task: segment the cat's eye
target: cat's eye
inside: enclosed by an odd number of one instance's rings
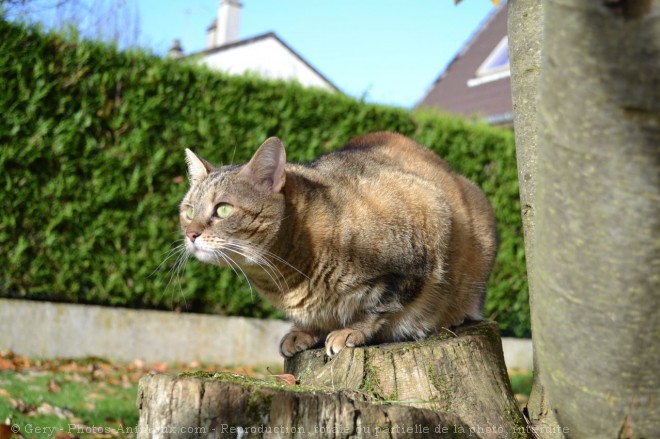
[[[226,218],[231,214],[233,210],[233,206],[231,204],[225,203],[219,203],[216,209],[216,213],[219,218]]]
[[[188,206],[185,211],[185,215],[188,220],[192,220],[194,217],[194,209],[192,206]]]

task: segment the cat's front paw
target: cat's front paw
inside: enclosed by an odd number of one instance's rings
[[[319,336],[300,330],[293,330],[284,336],[280,344],[280,352],[282,356],[289,358],[293,356],[297,353],[308,349],[314,346],[319,342],[320,338]]]
[[[335,356],[339,351],[345,347],[355,347],[365,345],[367,342],[367,338],[363,332],[352,328],[344,328],[330,332],[325,341],[326,353],[329,357]]]

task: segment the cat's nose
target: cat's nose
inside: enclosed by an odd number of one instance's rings
[[[200,232],[196,230],[186,231],[186,236],[192,241],[190,242],[195,242],[196,238],[200,236],[201,232]]]

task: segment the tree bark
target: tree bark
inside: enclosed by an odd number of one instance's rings
[[[533,291],[532,323],[535,349],[542,372],[541,380],[559,421],[569,437],[655,437],[660,430],[660,344],[660,240],[660,60],[660,2],[623,0],[596,2],[581,0],[547,1],[544,6],[544,39],[538,115],[540,127],[537,175],[537,206],[534,268],[529,271]]]
[[[286,371],[298,376],[300,384],[295,386],[256,380],[232,374],[216,374],[212,376],[185,376],[149,375],[140,380],[138,395],[140,416],[138,437],[199,437],[200,433],[212,437],[263,437],[268,436],[295,437],[370,437],[381,434],[396,437],[530,438],[530,434],[514,400],[506,373],[497,326],[494,322],[483,322],[464,326],[452,332],[417,342],[392,344],[343,350],[332,360],[327,359],[321,350],[306,351],[286,361]]]
[[[468,438],[471,431],[456,416],[422,409],[393,405],[377,405],[361,400],[354,394],[317,389],[293,387],[255,380],[231,374],[218,374],[214,376],[190,376],[148,375],[141,379],[138,392],[138,406],[140,413],[137,438],[247,438],[280,437],[303,438],[311,437],[328,438],[369,437],[380,435],[395,438],[415,437]]]
[[[536,269],[536,235],[535,231],[537,202],[538,132],[537,112],[541,71],[541,58],[543,27],[543,4],[541,0],[510,0],[508,4],[508,31],[512,94],[518,175],[525,245],[525,254],[527,270],[530,275],[528,281],[530,309],[535,309],[536,288],[532,274]],[[534,350],[534,376],[531,394],[526,407],[526,414],[537,435],[545,439],[560,439],[564,437],[542,383],[543,369]],[[534,337],[536,321],[532,320],[532,333]]]

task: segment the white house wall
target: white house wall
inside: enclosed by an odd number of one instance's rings
[[[214,69],[225,71],[231,74],[242,74],[248,72],[256,73],[268,78],[296,80],[303,85],[323,88],[329,90],[333,90],[327,82],[276,39],[271,37],[225,49],[207,55],[200,61]]]

